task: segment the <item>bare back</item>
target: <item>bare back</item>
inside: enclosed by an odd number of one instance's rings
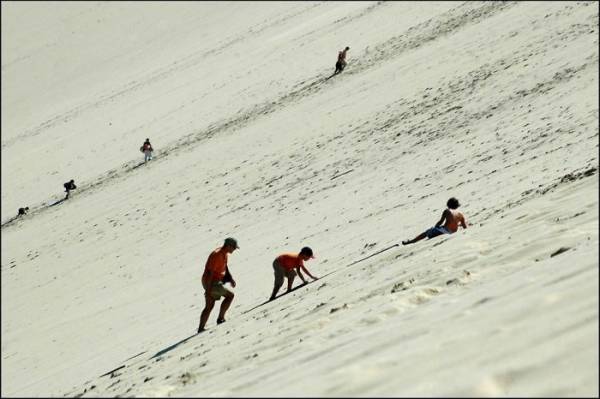
[[[463,228],[467,228],[466,221],[464,215],[460,211],[453,209],[447,208],[443,213],[440,222],[444,221],[444,227],[448,230],[453,233],[458,230],[459,225],[463,227]]]

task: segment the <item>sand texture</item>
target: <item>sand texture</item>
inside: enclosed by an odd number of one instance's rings
[[[2,397],[164,397],[599,396],[598,132],[598,2],[473,2],[2,2],[1,387]],[[203,334],[195,335],[205,296],[200,280],[208,254],[228,236],[236,237],[241,248],[229,256],[229,267],[236,280],[235,297],[224,324],[217,325],[218,302]],[[281,253],[298,251],[309,245],[317,255],[305,266],[321,279],[263,306],[273,287],[273,259]],[[407,246],[395,245],[435,225],[451,196],[459,199],[469,228]],[[332,77],[338,51],[349,45],[346,70]],[[147,164],[138,147],[149,137],[156,152]],[[72,178],[78,187],[65,202],[62,184]],[[29,206],[29,215],[14,218],[21,206]]]

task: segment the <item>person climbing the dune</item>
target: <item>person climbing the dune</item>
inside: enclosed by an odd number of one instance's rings
[[[75,184],[73,179],[72,179],[69,181],[64,183],[63,186],[65,189],[66,195],[65,200],[69,198],[70,192],[72,190],[76,189],[77,187]]]
[[[335,70],[334,75],[342,72],[344,68],[345,68],[347,64],[346,59],[347,52],[350,48],[347,46],[345,49],[338,52],[338,58],[335,66]]]
[[[447,209],[444,210],[439,221],[431,228],[420,234],[411,240],[406,240],[402,241],[403,245],[411,244],[419,241],[427,237],[428,239],[444,234],[451,234],[457,231],[459,226],[461,226],[466,229],[468,227],[463,213],[457,210],[460,205],[459,201],[453,197],[447,201]]]
[[[144,153],[144,162],[146,162],[152,159],[153,148],[148,137],[146,140],[140,148],[140,152]]]
[[[225,314],[232,302],[235,294],[224,286],[226,282],[230,283],[232,287],[236,287],[236,283],[229,271],[227,264],[229,255],[239,248],[237,241],[233,238],[229,237],[224,240],[224,245],[211,252],[207,259],[204,272],[202,278],[202,284],[205,291],[205,306],[201,314],[199,326],[197,332],[199,333],[205,330],[205,326],[216,301],[219,301],[223,297],[225,298],[221,306],[217,320],[217,324],[225,323]]]
[[[304,284],[308,283],[302,273],[301,269],[310,277],[314,280],[319,279],[309,272],[304,265],[304,262],[314,258],[312,249],[309,247],[303,247],[299,253],[285,253],[280,255],[273,261],[274,277],[274,285],[272,294],[269,300],[275,299],[276,295],[284,281],[284,277],[287,278],[287,292],[291,291],[293,282],[297,274],[300,277]]]

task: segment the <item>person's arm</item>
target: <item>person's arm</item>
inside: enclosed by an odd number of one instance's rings
[[[465,218],[464,215],[461,214],[460,224],[461,224],[464,229],[468,228],[467,227],[467,223]]]
[[[448,210],[444,210],[440,219],[435,225],[437,227],[441,226],[446,218]]]
[[[231,274],[228,268],[228,266],[226,266],[226,271],[223,280],[224,283],[229,282],[231,283],[232,287],[236,287],[236,283]]]
[[[296,265],[296,270],[298,275],[302,281],[306,284],[307,282],[300,269],[301,267],[299,264],[297,267]],[[306,269],[305,270],[306,272]]]
[[[314,280],[317,280],[318,278],[314,276],[307,270],[305,266],[304,267],[303,265],[299,267],[303,269],[306,274]]]

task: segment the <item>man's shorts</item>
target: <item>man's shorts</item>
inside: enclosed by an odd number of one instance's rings
[[[215,282],[213,282],[212,286],[211,295],[212,299],[217,300],[217,301],[221,299],[221,297],[224,297],[228,295],[233,294],[231,291],[224,286],[223,282],[219,281]],[[207,287],[206,283],[202,280],[202,284],[205,290],[206,291],[207,291]]]
[[[293,280],[297,274],[296,273],[294,269],[288,270],[282,267],[276,259],[273,263],[274,274],[275,278],[275,285],[278,286],[282,285],[284,280],[284,277],[286,277]]]
[[[445,227],[441,226],[434,226],[426,231],[426,234],[427,238],[431,238],[444,234],[450,234],[450,230],[449,232]]]

